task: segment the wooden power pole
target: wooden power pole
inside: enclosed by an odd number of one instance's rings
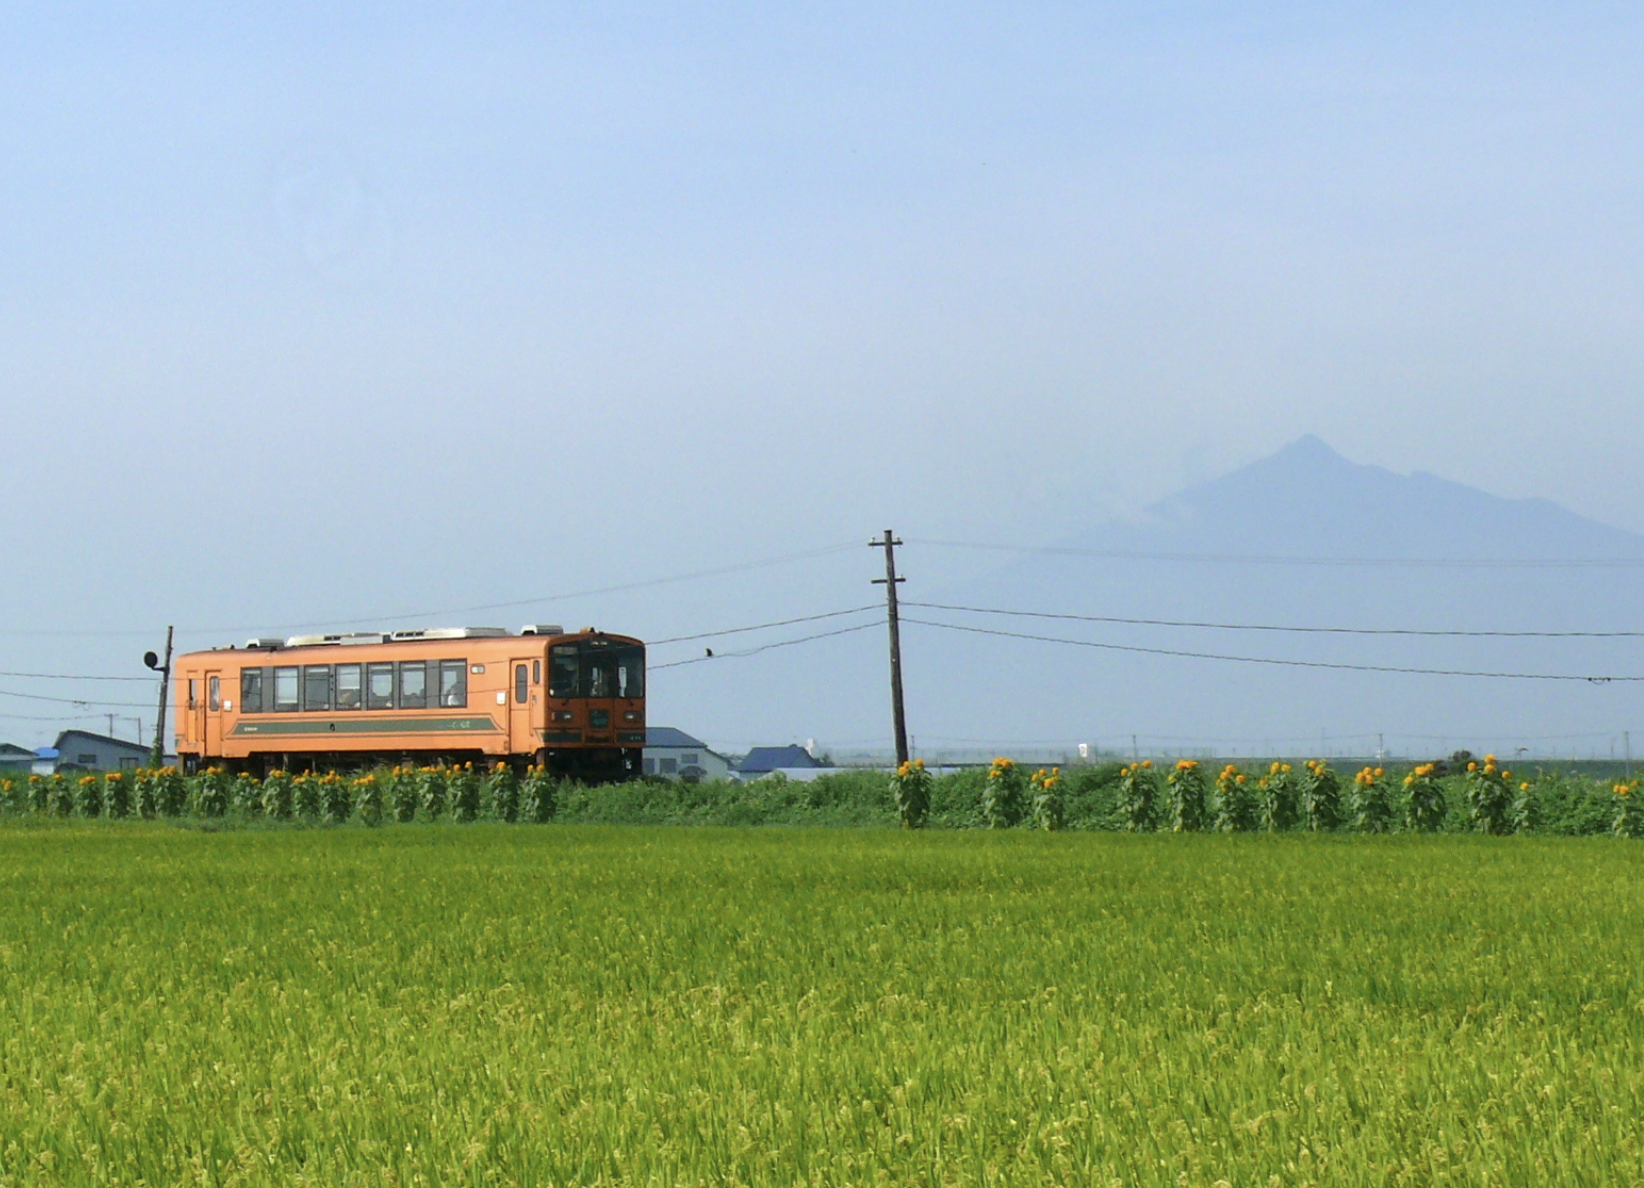
[[[870,547],[880,547],[885,550],[886,576],[881,579],[874,579],[872,584],[885,584],[887,588],[887,620],[888,624],[893,723],[897,762],[898,766],[909,761],[909,751],[906,728],[900,648],[897,594],[897,584],[904,580],[896,575],[894,549],[901,544],[891,529],[885,529],[882,540],[869,541]]]
[[[159,672],[161,677],[156,731],[150,765],[157,769],[163,765],[165,753],[164,741],[167,715],[167,704],[173,647],[173,627],[168,625],[163,664],[156,664],[157,657],[151,652],[146,654],[144,659],[147,666]]]

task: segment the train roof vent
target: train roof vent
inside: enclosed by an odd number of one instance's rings
[[[287,638],[284,643],[284,647],[298,647],[322,645],[327,642],[325,635],[298,635]]]
[[[428,640],[449,640],[479,638],[496,638],[509,636],[507,629],[499,627],[462,627],[460,628],[437,628],[394,631],[391,638],[395,641]]]
[[[246,640],[245,646],[250,649],[276,649],[285,645],[285,641],[280,638],[257,637]]]
[[[558,624],[527,624],[520,629],[520,636],[532,636],[559,635],[564,633],[563,626]]]

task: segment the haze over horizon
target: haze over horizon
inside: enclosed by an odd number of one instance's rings
[[[1258,464],[1307,433],[1355,462],[1432,475],[1510,500],[1540,498],[1633,535],[1644,531],[1644,332],[1642,13],[1615,5],[1054,5],[694,9],[639,3],[600,7],[17,5],[1,13],[0,362],[12,451],[0,478],[12,562],[0,669],[122,675],[175,622],[187,647],[229,642],[277,625],[429,622],[428,612],[485,606],[468,620],[596,622],[658,639],[871,603],[869,535],[889,524],[911,541],[903,563],[923,591],[983,588],[1009,555],[911,544],[915,539],[1041,545],[1148,522],[1141,509]],[[658,672],[656,720],[729,744],[883,737],[882,639],[867,631],[756,657]],[[1434,686],[1379,702],[1359,684],[1245,683],[1273,702],[1222,711],[1178,697],[1184,668],[1107,668],[1136,683],[1134,731],[1209,735],[1318,730],[1323,706],[1369,731],[1397,705],[1445,730],[1626,730],[1635,700]],[[1521,602],[1416,601],[1362,575],[1359,596],[1307,577],[1276,602],[1244,571],[1192,614],[1261,609],[1355,622],[1398,609],[1464,629],[1518,613],[1562,629],[1627,629],[1624,581],[1602,574],[1523,577]],[[964,691],[977,655],[1013,672],[1032,651],[942,652],[916,733],[1076,739],[1082,720],[1023,695],[1008,714]],[[0,739],[39,744],[69,723],[98,727],[97,707],[0,697]],[[1041,608],[1078,586],[1095,614],[1123,600],[1066,565],[1044,563]],[[4,678],[0,691],[142,703],[108,686]],[[836,552],[674,584],[568,598],[560,596],[838,547]],[[1078,665],[1054,674],[1096,727],[1120,726]],[[1135,579],[1136,599],[1169,600],[1172,582]]]

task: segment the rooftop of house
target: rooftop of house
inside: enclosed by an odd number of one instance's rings
[[[646,746],[656,748],[682,748],[702,750],[710,749],[700,740],[676,728],[661,726],[649,726],[646,731]]]
[[[77,729],[70,729],[60,733],[54,745],[54,749],[61,752],[77,743],[86,743],[117,748],[139,756],[149,755],[151,747],[126,739],[121,739]]]
[[[805,748],[795,744],[776,747],[753,747],[735,769],[740,774],[763,774],[780,769],[811,768],[822,766]]]

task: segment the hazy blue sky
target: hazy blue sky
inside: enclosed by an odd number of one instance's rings
[[[1613,524],[1644,531],[1644,159],[1644,18],[1635,4],[1249,4],[783,6],[11,5],[0,9],[0,363],[9,450],[4,470],[10,631],[193,629],[189,644],[241,638],[250,628],[484,605],[862,540],[886,524],[929,537],[1052,540],[1316,432],[1353,459],[1434,472],[1507,495],[1542,495]],[[551,614],[656,636],[854,604],[875,557],[842,554],[766,573],[476,617],[511,624]],[[0,636],[10,668],[110,672],[153,637]],[[0,721],[12,737],[56,728]]]

